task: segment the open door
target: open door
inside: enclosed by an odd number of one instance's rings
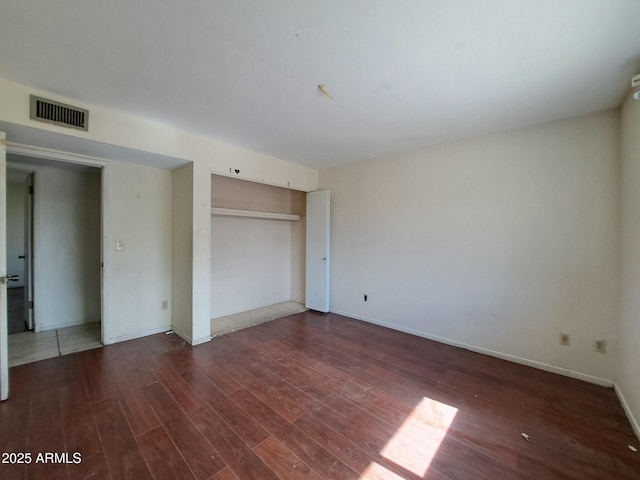
[[[330,224],[330,191],[318,191],[307,193],[306,224],[306,308],[327,313],[329,309]]]
[[[24,250],[25,254],[24,279],[24,311],[26,315],[25,321],[29,330],[33,331],[35,326],[34,324],[33,303],[34,282],[33,281],[33,246],[33,172],[29,176],[28,188],[26,196],[25,207],[25,217],[24,221],[25,233],[25,243]]]
[[[0,400],[6,400],[9,394],[8,355],[7,295],[7,284],[6,239],[6,136],[5,132],[0,132]]]

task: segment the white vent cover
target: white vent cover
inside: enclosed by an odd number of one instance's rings
[[[83,109],[33,95],[30,95],[30,119],[54,124],[60,126],[88,131],[88,110]]]

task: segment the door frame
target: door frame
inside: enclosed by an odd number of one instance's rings
[[[105,340],[110,338],[110,325],[108,311],[109,286],[108,277],[109,253],[108,203],[109,162],[93,157],[68,152],[64,152],[33,146],[18,144],[6,141],[6,154],[37,158],[60,163],[70,163],[100,168],[101,178],[101,238],[100,242],[101,260],[101,342],[106,345]],[[34,308],[34,314],[37,323],[37,299],[35,299]],[[37,174],[37,169],[33,170]],[[34,179],[34,183],[38,180]]]
[[[8,323],[7,319],[8,305],[6,282],[4,278],[0,284],[0,401],[6,400],[9,395],[8,345]],[[6,168],[6,135],[4,131],[0,131],[0,201],[0,239],[0,276],[7,276],[6,247],[6,177],[7,173]]]
[[[35,318],[33,305],[34,293],[34,233],[33,229],[34,223],[34,201],[33,197],[34,181],[34,174],[30,172],[29,185],[29,191],[26,197],[27,201],[25,207],[25,264],[24,268],[25,274],[25,307],[27,314],[27,322],[29,330],[33,330],[35,325]]]

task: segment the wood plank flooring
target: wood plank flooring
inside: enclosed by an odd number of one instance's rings
[[[11,368],[11,398],[0,405],[0,452],[31,452],[32,464],[0,464],[0,479],[213,479],[217,480],[274,479],[555,479],[640,479],[640,455],[627,447],[640,448],[613,390],[514,364],[335,315],[304,312],[214,339],[210,343],[191,348],[176,336],[163,334]],[[35,463],[37,453],[81,453],[82,463]]]

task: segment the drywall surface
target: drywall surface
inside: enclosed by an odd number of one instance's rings
[[[108,164],[107,171],[107,220],[109,235],[105,243],[109,251],[109,263],[107,267],[109,325],[104,343],[111,343],[169,329],[171,324],[172,284],[172,172],[166,170],[113,161]],[[123,250],[116,250],[116,241],[122,242]],[[168,301],[168,309],[162,309],[162,301]]]
[[[47,330],[97,321],[101,319],[101,272],[100,268],[101,258],[101,186],[100,169],[91,168],[81,171],[50,167],[41,167],[35,172],[34,185],[34,298],[36,331]]]
[[[7,182],[6,198],[7,232],[7,275],[19,275],[19,281],[7,283],[8,288],[24,286],[25,264],[25,260],[18,257],[25,254],[25,213],[26,197],[28,190],[28,186],[26,182]]]
[[[212,272],[211,314],[213,318],[235,313],[290,300],[291,290],[291,223],[287,221],[212,216]]]
[[[452,343],[468,345],[525,362],[550,366],[595,381],[613,381],[616,352],[619,263],[618,204],[618,110],[473,139],[376,161],[321,171],[321,188],[332,191],[331,246],[331,310]],[[594,353],[591,345],[596,338],[609,341],[607,354]],[[559,332],[571,334],[571,347],[559,346]]]
[[[211,340],[211,310],[210,305],[211,285],[211,170],[205,162],[194,162],[193,167],[193,230],[192,243],[193,247],[192,278],[192,344],[196,345]]]
[[[318,181],[318,171],[313,169],[218,141],[212,138],[194,134],[166,125],[162,125],[146,119],[99,107],[21,85],[4,79],[0,79],[0,122],[8,122],[3,128],[8,132],[7,139],[11,143],[13,135],[20,134],[19,143],[85,154],[105,158],[106,144],[183,160],[172,167],[191,162],[201,163],[208,174],[215,173],[231,175],[241,178],[307,191],[316,190]],[[90,110],[90,125],[89,132],[65,128],[29,119],[29,97],[32,94]],[[26,132],[18,127],[14,132],[13,125],[31,127],[34,131]],[[52,137],[48,132],[59,133],[65,140]],[[145,155],[146,162],[154,157]],[[94,141],[95,145],[88,144],[86,140]]]
[[[293,213],[292,196],[299,193],[286,188],[276,187],[260,183],[216,175],[212,175],[211,205],[224,208],[282,213]]]
[[[297,191],[291,191],[291,213],[301,215],[301,220],[292,222],[291,227],[291,290],[290,299],[292,301],[305,304],[306,270],[306,193]]]
[[[0,124],[8,133],[8,141],[27,145],[98,157],[110,160],[124,160],[167,168],[176,168],[181,165],[193,163],[193,185],[190,193],[193,203],[192,246],[192,261],[190,271],[192,286],[191,339],[194,344],[210,339],[211,251],[211,185],[210,178],[213,173],[305,191],[317,190],[319,174],[316,170],[218,141],[214,139],[141,118],[95,106],[0,79]],[[29,119],[29,94],[34,94],[90,110],[90,128],[88,132],[63,128]]]
[[[630,92],[622,107],[621,112],[622,206],[621,222],[622,226],[621,283],[621,314],[619,340],[619,356],[616,374],[616,386],[624,398],[625,406],[639,437],[640,435],[640,228],[640,101],[634,101]]]
[[[306,217],[302,217],[300,221],[291,222],[291,226],[290,273],[290,282],[291,286],[290,297],[291,301],[305,304],[306,272]]]
[[[173,207],[172,213],[173,231],[172,259],[173,265],[172,272],[172,325],[174,330],[188,341],[192,341],[192,299],[193,231],[193,164],[189,164],[172,171],[172,185]]]

